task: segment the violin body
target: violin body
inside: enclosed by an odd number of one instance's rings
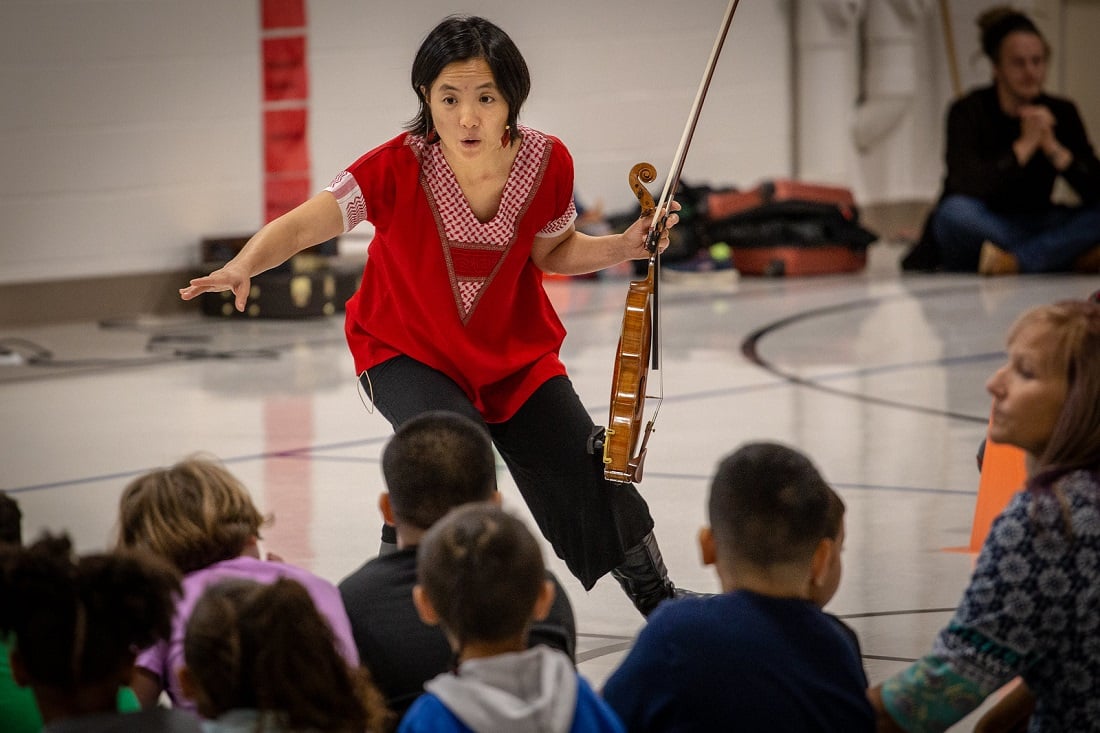
[[[653,290],[654,266],[651,261],[647,279],[630,283],[613,376],[609,420],[604,441],[605,478],[620,482],[636,482],[641,480],[646,446],[653,422],[647,426],[641,450],[637,452],[641,430],[652,335],[649,325],[652,317],[651,297]]]

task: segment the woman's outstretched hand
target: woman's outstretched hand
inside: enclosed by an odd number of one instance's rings
[[[189,286],[179,290],[181,298],[186,301],[194,299],[203,293],[232,291],[234,295],[234,301],[237,311],[244,312],[250,290],[250,278],[247,273],[231,263],[207,275],[190,280]]]

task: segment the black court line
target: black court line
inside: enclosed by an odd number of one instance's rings
[[[749,361],[789,383],[858,401],[920,413],[945,417],[985,425],[988,421],[988,416],[977,416],[892,400],[828,386],[815,379],[807,379],[782,370],[761,356],[758,343],[766,336],[796,323],[819,317],[876,306],[891,300],[914,297],[912,293],[901,294],[856,300],[797,313],[764,326],[748,335],[742,343],[741,352]],[[919,296],[923,297],[938,292],[930,291]],[[957,291],[961,288],[948,288],[946,292]],[[988,355],[978,355],[977,358],[988,358]],[[965,357],[970,360],[976,357]]]

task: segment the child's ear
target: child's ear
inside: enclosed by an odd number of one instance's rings
[[[184,665],[179,668],[177,672],[181,690],[184,696],[190,700],[198,702],[201,690],[199,686],[188,666]]]
[[[439,615],[424,591],[421,585],[417,584],[413,588],[412,592],[414,604],[420,619],[424,623],[431,626],[437,626],[440,622]]]
[[[382,492],[379,497],[378,504],[381,513],[386,524],[394,526],[395,524],[392,507],[390,500],[390,496],[389,492]]]
[[[184,665],[178,669],[177,675],[181,691],[185,697],[195,703],[196,710],[202,718],[212,719],[218,716],[219,712],[214,708],[214,704],[204,691],[188,666]]]
[[[550,580],[546,580],[541,588],[532,612],[532,620],[537,621],[541,621],[547,618],[552,607],[556,594],[556,590],[554,585]]]
[[[259,544],[259,538],[253,534],[247,539],[243,548],[240,554],[246,556],[258,559],[262,559]]]
[[[709,526],[703,526],[698,533],[698,543],[700,548],[702,561],[703,565],[714,565],[716,562],[716,552],[712,530]]]
[[[9,654],[9,662],[11,669],[12,677],[16,684],[22,687],[28,687],[31,683],[31,679],[21,653],[17,648],[11,648]]]
[[[825,537],[820,540],[814,552],[811,567],[811,583],[816,587],[821,587],[825,582],[826,577],[834,552],[838,550],[836,543],[832,538]]]

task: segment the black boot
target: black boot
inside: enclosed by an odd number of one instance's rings
[[[626,551],[623,563],[611,571],[611,575],[615,578],[643,616],[648,616],[660,602],[675,596],[676,590],[669,577],[654,535],[651,531],[638,544]]]

